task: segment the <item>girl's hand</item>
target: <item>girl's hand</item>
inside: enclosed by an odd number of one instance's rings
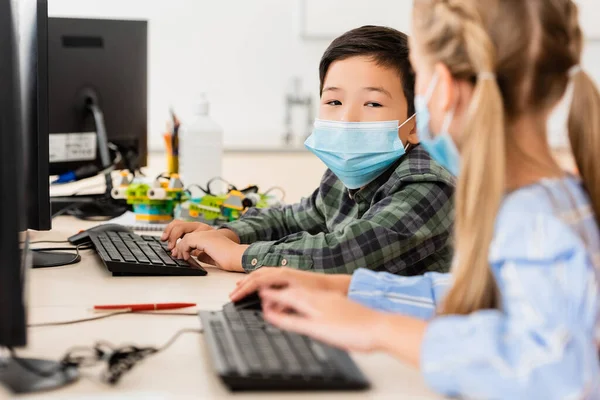
[[[263,312],[266,320],[279,328],[310,336],[316,339],[348,351],[370,352],[378,349],[378,336],[382,335],[381,328],[386,315],[370,309],[351,301],[339,292],[306,289],[297,287],[291,287],[286,289],[265,289],[260,292],[263,303]]]
[[[284,288],[292,286],[310,289],[331,290],[337,290],[342,293],[346,294],[350,284],[351,276],[347,275],[326,275],[310,272],[295,270],[290,268],[270,267],[262,267],[237,282],[237,286],[230,295],[231,300],[235,302],[240,300],[249,295],[262,289],[273,288]]]

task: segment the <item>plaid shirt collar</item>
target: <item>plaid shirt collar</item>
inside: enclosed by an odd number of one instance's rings
[[[391,186],[395,186],[406,180],[409,176],[413,180],[415,170],[419,170],[422,165],[430,166],[431,158],[429,155],[419,144],[411,147],[407,153],[400,157],[397,161],[378,177],[364,187],[360,189],[351,190],[346,188],[349,198],[358,203],[366,202],[370,203],[377,193],[382,190],[388,191]],[[455,186],[455,179],[447,178],[445,183]]]

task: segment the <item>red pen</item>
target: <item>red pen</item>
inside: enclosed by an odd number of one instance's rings
[[[128,310],[132,312],[143,311],[171,310],[186,308],[191,307],[195,307],[197,303],[159,303],[155,304],[131,304],[109,305],[98,305],[94,306],[94,310],[99,311],[107,311]]]

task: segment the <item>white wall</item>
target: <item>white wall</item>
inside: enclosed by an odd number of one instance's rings
[[[284,130],[284,96],[288,89],[292,77],[298,75],[303,78],[305,90],[313,93],[316,101],[318,88],[318,60],[329,42],[323,41],[302,42],[293,25],[297,23],[296,2],[289,0],[49,0],[49,16],[145,19],[149,20],[149,126],[152,143],[160,145],[169,105],[185,103],[196,93],[203,91],[208,93],[211,103],[211,115],[224,127],[226,146],[278,145]]]
[[[322,53],[333,37],[350,27],[370,23],[388,23],[392,15],[399,15],[396,27],[404,29],[410,14],[411,0],[275,0],[49,0],[50,16],[138,19],[147,19],[149,23],[149,125],[151,146],[160,148],[162,134],[170,104],[178,106],[188,103],[198,91],[207,91],[211,102],[211,115],[224,127],[226,147],[272,147],[281,144],[284,130],[285,94],[289,89],[292,76],[300,76],[304,84],[304,90],[311,93],[316,101],[318,97],[318,63]],[[587,45],[583,66],[600,82],[600,29],[592,15],[600,16],[600,2],[596,0],[580,0],[583,6],[583,21],[596,40]]]

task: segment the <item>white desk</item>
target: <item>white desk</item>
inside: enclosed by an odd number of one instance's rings
[[[220,309],[228,300],[228,294],[241,275],[209,268],[207,277],[112,277],[92,250],[82,252],[82,260],[79,264],[56,268],[31,270],[28,277],[29,323],[35,323],[73,319],[92,316],[91,306],[95,304],[117,303],[194,302],[204,309]],[[218,399],[232,397],[214,373],[201,335],[190,333],[183,336],[169,349],[145,360],[128,373],[116,387],[110,387],[98,381],[100,369],[84,370],[84,376],[76,383],[60,390],[21,398],[34,399],[114,399],[118,398],[137,399],[143,398],[158,399],[187,398]],[[29,346],[19,351],[19,355],[57,360],[73,345],[92,345],[99,340],[105,340],[117,345],[132,343],[140,345],[161,346],[179,330],[185,328],[199,329],[200,323],[196,316],[169,316],[121,315],[106,319],[68,326],[29,328]],[[427,399],[436,398],[425,386],[419,372],[384,354],[366,355],[352,355],[372,383],[372,389],[366,392],[346,393],[274,393],[236,394],[235,398],[252,399],[264,398],[279,399],[284,397],[295,398],[358,399]],[[94,224],[75,220],[70,217],[59,217],[54,222],[54,230],[46,233],[33,233],[32,240],[48,239],[61,240],[76,232]],[[0,388],[0,399],[10,397]]]

